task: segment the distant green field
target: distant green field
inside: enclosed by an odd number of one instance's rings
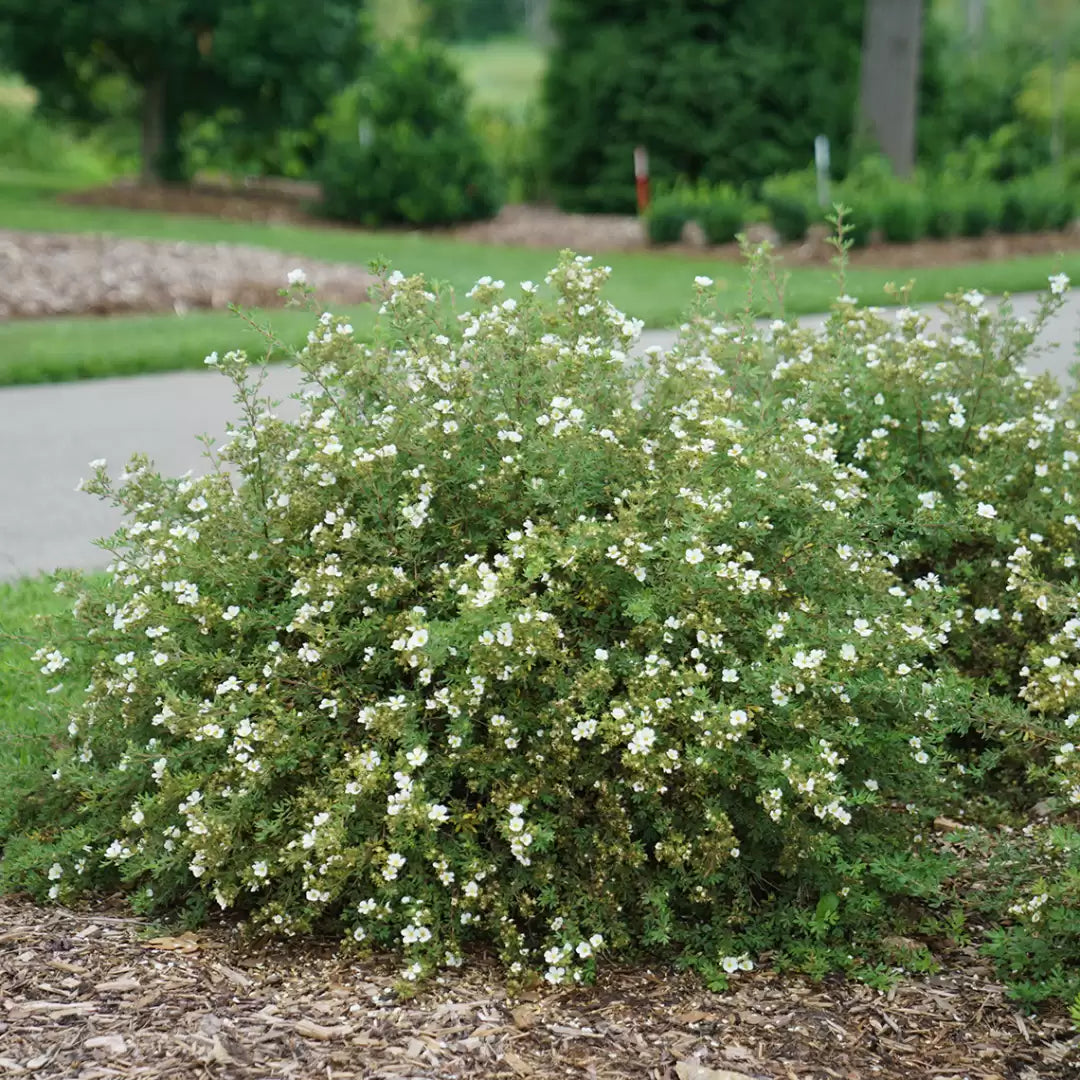
[[[546,64],[546,53],[538,44],[523,38],[506,38],[471,44],[457,45],[452,50],[462,67],[465,78],[472,90],[475,103],[482,106],[506,108],[521,114],[538,96]]]

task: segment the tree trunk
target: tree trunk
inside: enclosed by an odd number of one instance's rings
[[[888,157],[897,175],[908,176],[915,165],[919,74],[922,39],[923,0],[867,0],[861,63],[860,132]]]
[[[166,122],[166,79],[164,71],[156,71],[143,86],[141,129],[141,178],[144,183],[152,183],[161,179],[159,167],[164,149]]]
[[[141,176],[144,183],[184,181],[188,178],[180,145],[181,119],[180,96],[175,78],[170,79],[167,70],[161,69],[154,72],[143,86],[141,134]]]

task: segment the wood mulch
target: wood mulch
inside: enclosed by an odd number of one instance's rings
[[[288,271],[301,266],[318,290],[319,298],[327,303],[348,304],[367,302],[375,277],[356,265],[325,262],[254,246],[157,241],[88,234],[39,233],[0,229],[0,319],[73,315],[160,312],[184,313],[194,309],[223,309],[234,303],[244,307],[280,306],[279,290],[286,286]]]
[[[588,1080],[1055,1080],[1078,1075],[1080,1044],[1065,1017],[1026,1018],[1011,1005],[973,950],[958,952],[948,974],[904,978],[887,994],[836,979],[820,984],[758,972],[739,976],[731,993],[709,994],[691,977],[658,970],[603,968],[598,985],[508,999],[496,969],[479,961],[402,1001],[393,994],[394,968],[390,962],[348,961],[329,943],[247,946],[226,926],[185,934],[167,934],[113,905],[79,911],[38,907],[11,896],[0,900],[0,1076],[102,1080],[136,1077],[194,1077],[236,1080],[397,1078],[401,1080],[550,1080],[566,1077]]]

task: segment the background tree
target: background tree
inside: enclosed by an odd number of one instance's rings
[[[183,179],[187,172],[181,137],[185,124],[214,115],[225,106],[241,111],[247,134],[269,139],[282,129],[309,128],[334,94],[356,76],[364,56],[365,38],[358,0],[309,0],[300,6],[288,0],[156,0],[152,3],[133,3],[129,0],[96,0],[92,3],[72,3],[67,0],[0,0],[0,23],[7,26],[6,60],[39,94],[39,107],[47,114],[71,120],[95,122],[105,118],[97,88],[103,80],[119,77],[128,83],[137,104],[144,177],[158,179]]]
[[[815,134],[830,135],[839,167],[854,124],[864,0],[672,0],[661,5],[652,0],[551,0],[551,23],[555,38],[544,94],[548,117],[543,147],[560,204],[575,209],[625,211],[633,209],[632,150],[638,143],[648,146],[654,176],[662,180],[680,176],[744,182],[809,164]]]
[[[861,66],[860,123],[861,133],[885,153],[897,175],[908,176],[915,166],[920,64],[922,46],[923,0],[867,0]]]

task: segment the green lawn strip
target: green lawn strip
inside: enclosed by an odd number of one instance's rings
[[[39,672],[40,664],[31,659],[32,652],[47,642],[47,631],[37,623],[37,614],[60,615],[71,608],[71,596],[54,594],[52,583],[43,577],[10,583],[0,583],[0,819],[15,805],[17,798],[37,781],[48,758],[50,739],[62,733],[62,716],[81,688],[66,680],[62,671],[50,684]],[[58,692],[48,695],[45,690],[58,683],[64,684]]]
[[[199,311],[180,316],[171,314],[99,317],[70,317],[0,322],[0,386],[8,386],[203,368],[205,355],[242,347],[254,356],[266,355],[266,339],[229,311]],[[252,313],[258,321],[270,325],[280,341],[298,346],[313,323],[311,314],[292,310]],[[374,313],[368,304],[339,312],[349,316],[361,337],[369,327]]]

